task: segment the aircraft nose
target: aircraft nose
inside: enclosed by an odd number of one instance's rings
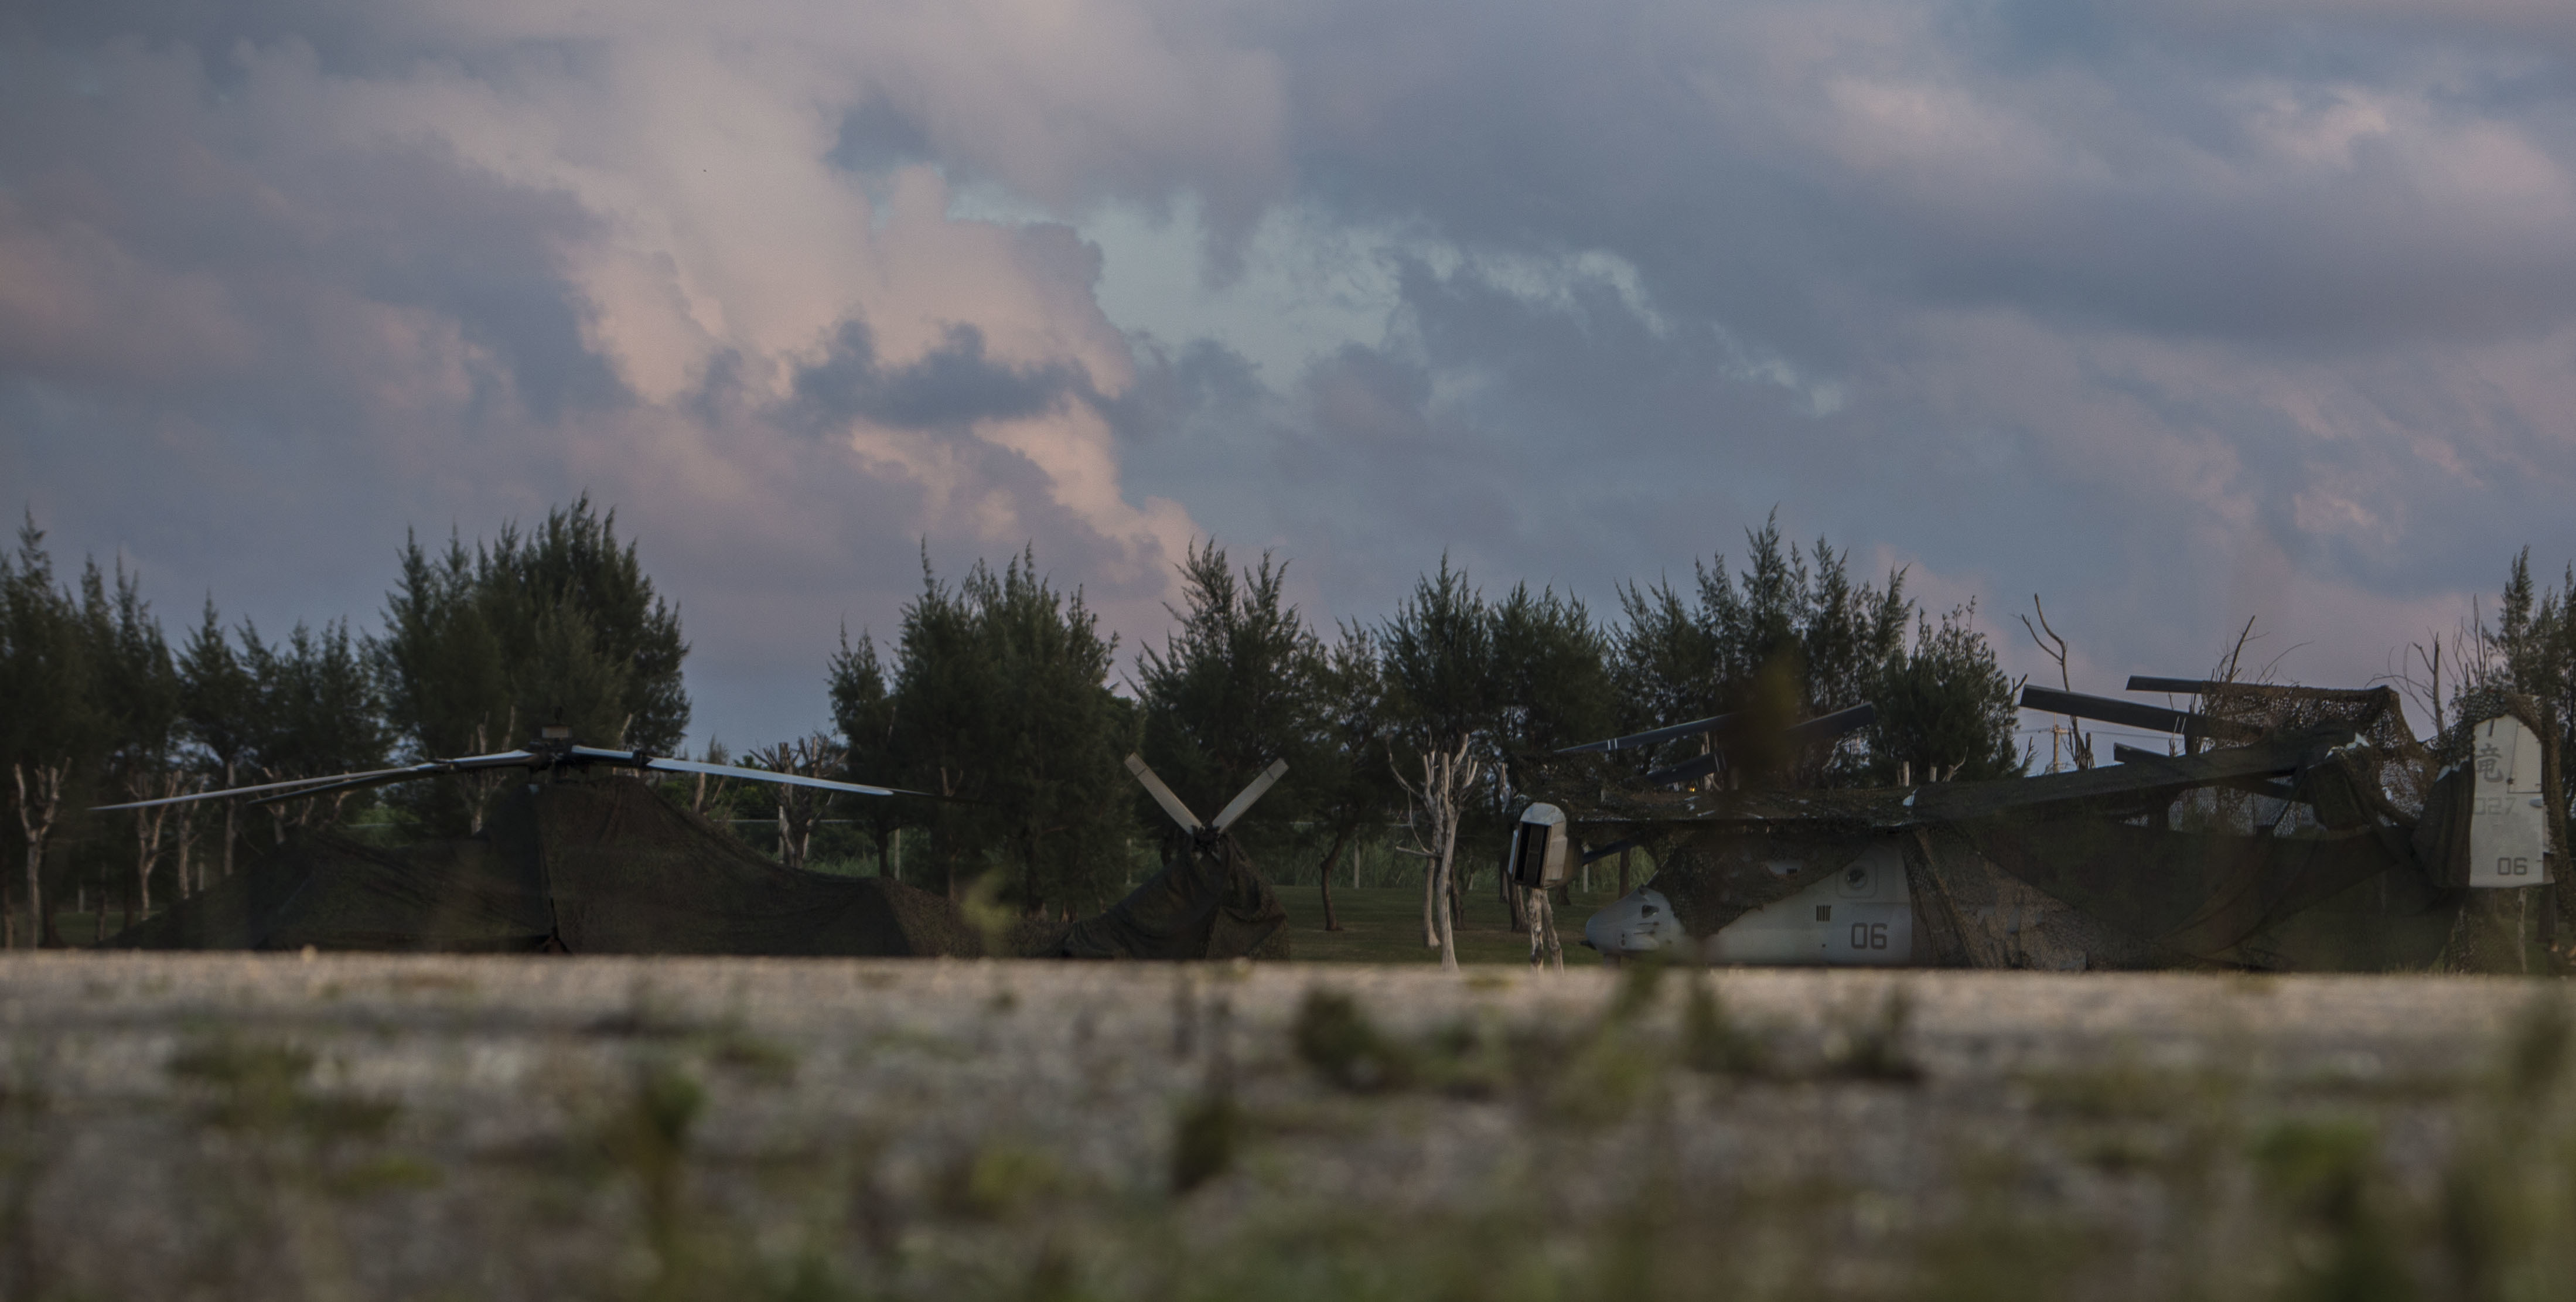
[[[1594,913],[1585,923],[1582,943],[1606,954],[1623,955],[1651,952],[1675,941],[1680,931],[1671,916],[1669,902],[1652,890],[1641,888]]]

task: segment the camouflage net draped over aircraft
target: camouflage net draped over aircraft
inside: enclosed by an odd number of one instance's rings
[[[2532,740],[2549,734],[2532,701],[2500,697],[2429,747],[2411,735],[2396,692],[2132,679],[2131,690],[2192,693],[2202,708],[2190,713],[2041,689],[2026,694],[2024,706],[2176,732],[2172,753],[2118,746],[2114,765],[2014,779],[1869,790],[1604,791],[1576,817],[1598,841],[1636,840],[1656,849],[1660,870],[1646,888],[1587,925],[1587,941],[1612,952],[1691,944],[1712,960],[2066,969],[2222,966],[2282,970],[2549,970],[2563,957],[2555,943],[2561,905],[2548,866],[2563,864],[2567,810],[2553,755]],[[2531,840],[2528,888],[2473,872],[2471,845],[2509,815]],[[2528,755],[2505,800],[2492,739],[2517,731]]]
[[[805,956],[983,956],[988,935],[949,899],[880,877],[848,877],[784,868],[638,780],[569,773],[507,789],[481,836],[384,850],[327,833],[300,836],[217,886],[104,942],[105,949],[340,950]],[[1020,920],[992,930],[997,953],[1021,956],[1198,960],[1286,956],[1285,912],[1266,881],[1237,855],[1209,855],[1194,845],[1106,912],[1077,922]]]

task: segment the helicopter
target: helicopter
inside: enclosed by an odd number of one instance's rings
[[[847,877],[783,867],[638,779],[644,773],[702,774],[876,797],[934,797],[929,793],[581,745],[557,726],[529,745],[507,751],[95,807],[104,812],[235,797],[266,803],[459,774],[527,771],[496,794],[481,834],[386,850],[328,832],[302,834],[209,889],[102,942],[100,948],[814,956],[991,956],[1197,960],[1286,956],[1285,912],[1265,881],[1233,849],[1227,829],[1286,769],[1276,764],[1211,824],[1197,827],[1183,853],[1101,914],[1078,920],[1007,917],[882,877]],[[1163,800],[1170,793],[1132,756],[1129,767]]]
[[[2531,702],[2518,699],[2458,730],[2461,753],[2444,764],[2407,729],[2394,688],[2344,689],[2136,676],[2128,690],[2199,697],[2201,711],[2025,686],[2021,708],[2173,734],[2176,754],[2117,745],[2112,765],[2004,779],[1835,790],[1731,789],[1720,782],[1740,719],[1723,716],[1560,751],[1603,753],[1706,733],[1709,753],[1623,788],[1531,807],[1515,832],[1514,863],[1568,858],[1551,837],[1651,845],[1661,852],[1655,877],[1587,920],[1583,941],[1612,961],[1656,953],[1715,963],[1901,967],[2366,970],[2437,966],[2532,971],[2554,942],[2553,884],[2567,808]],[[1864,705],[1752,742],[1815,746],[1868,720]]]

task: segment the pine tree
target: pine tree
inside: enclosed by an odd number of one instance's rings
[[[2017,685],[2001,671],[1992,647],[1974,627],[1974,603],[1947,612],[1937,628],[1919,616],[1913,646],[1889,659],[1872,694],[1878,715],[1868,737],[1869,779],[1891,785],[1901,781],[1982,780],[2021,775],[2027,763],[2015,746]]]
[[[854,648],[843,629],[839,649],[829,663],[827,686],[844,762],[843,779],[863,784],[884,785],[901,781],[906,765],[898,747],[894,699],[889,690],[884,665],[872,638],[865,633]],[[871,837],[880,875],[895,877],[898,860],[897,840],[905,828],[920,825],[923,815],[916,799],[875,799],[849,802],[855,824]]]
[[[531,534],[506,525],[492,543],[469,549],[454,535],[443,552],[432,556],[412,537],[402,553],[400,577],[387,599],[384,634],[367,645],[392,729],[415,759],[489,752],[523,743],[541,727],[559,721],[585,742],[671,753],[684,737],[690,711],[680,672],[686,652],[677,612],[657,595],[631,544],[619,544],[613,512],[598,514],[586,496],[554,512]],[[490,783],[426,784],[403,795],[431,825],[452,830],[476,826]]]
[[[84,787],[102,748],[106,725],[97,701],[80,606],[58,583],[41,533],[30,516],[20,530],[17,554],[0,560],[0,700],[10,703],[0,714],[0,760],[7,762],[8,794],[24,847],[22,891],[11,893],[5,943],[34,945],[50,933],[46,874],[49,849],[67,812],[86,803]]]
[[[1581,601],[1546,588],[1533,595],[1523,583],[1492,609],[1496,710],[1493,754],[1505,783],[1497,792],[1508,803],[1518,803],[1514,793],[1530,786],[1533,773],[1555,750],[1608,736],[1619,725],[1618,701],[1609,663],[1609,642]]]
[[[1316,681],[1324,716],[1318,744],[1309,751],[1300,784],[1318,837],[1328,844],[1319,863],[1319,886],[1327,931],[1340,930],[1331,898],[1331,871],[1344,853],[1385,822],[1389,810],[1400,802],[1393,771],[1387,690],[1375,640],[1363,627],[1344,626]]]
[[[1116,639],[1101,636],[1079,590],[1060,594],[1037,573],[1033,553],[1026,551],[997,574],[979,564],[963,584],[976,609],[985,651],[997,669],[997,691],[984,721],[993,806],[993,846],[1013,876],[1007,896],[1031,914],[1081,911],[1107,904],[1124,873],[1124,848],[1134,825],[1121,758],[1134,743],[1133,710],[1108,689]]]
[[[1298,611],[1284,597],[1285,567],[1267,554],[1237,577],[1220,547],[1192,545],[1183,564],[1184,605],[1169,611],[1177,625],[1160,651],[1148,646],[1138,660],[1136,684],[1143,718],[1142,754],[1185,804],[1209,818],[1274,760],[1288,760],[1291,774],[1235,827],[1248,845],[1286,848],[1308,812],[1303,797],[1324,729],[1324,651]],[[1165,824],[1160,815],[1151,815],[1148,826]]]
[[[222,628],[214,601],[208,596],[200,624],[184,646],[178,663],[182,722],[188,738],[205,758],[212,772],[207,775],[222,787],[241,785],[257,764],[258,686]],[[221,800],[222,831],[219,862],[222,875],[231,876],[238,837],[239,801]]]
[[[172,794],[181,730],[182,684],[164,636],[141,597],[138,578],[118,562],[112,589],[94,561],[83,572],[80,620],[97,696],[105,749],[101,788],[127,800],[148,800]],[[117,815],[113,821],[130,826],[134,839],[131,885],[123,894],[128,919],[151,910],[151,882],[172,810],[160,806]]]
[[[262,776],[268,780],[323,776],[385,768],[393,740],[385,724],[383,698],[362,646],[343,619],[315,629],[299,621],[282,643],[265,643],[247,620],[240,630],[243,663],[254,685],[255,748]],[[352,796],[344,791],[267,805],[276,839],[282,843],[290,826],[324,826],[338,820]]]
[[[1631,584],[1620,591],[1625,625],[1612,639],[1612,677],[1627,713],[1621,725],[1639,730],[1723,713],[1750,714],[1728,756],[1736,781],[1845,782],[1863,780],[1869,762],[1864,746],[1849,742],[1817,755],[1776,754],[1762,744],[1776,729],[1868,700],[1915,622],[1913,603],[1904,595],[1902,571],[1891,571],[1882,587],[1854,582],[1849,573],[1849,555],[1820,537],[1811,554],[1784,542],[1774,515],[1760,530],[1748,530],[1745,567],[1731,572],[1724,554],[1695,567],[1697,601],[1687,601],[1666,583],[1647,590]],[[1655,768],[1699,754],[1704,741],[1687,740],[1638,754],[1631,763]]]
[[[1060,593],[1038,574],[1033,554],[1025,551],[998,572],[980,562],[953,588],[938,580],[924,555],[924,590],[904,611],[891,692],[891,750],[902,762],[902,784],[972,801],[941,805],[928,816],[931,852],[946,890],[957,896],[987,871],[1001,871],[996,894],[1031,913],[1092,907],[1105,901],[1121,876],[1132,816],[1119,759],[1134,742],[1131,712],[1106,686],[1116,642],[1101,635],[1079,592]]]

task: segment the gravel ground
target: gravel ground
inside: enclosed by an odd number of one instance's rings
[[[1740,971],[1697,973],[1011,963],[1007,962],[43,955],[0,958],[0,1297],[1475,1297],[2496,1296],[2575,1281],[2576,1144],[2560,986],[2487,978]]]

